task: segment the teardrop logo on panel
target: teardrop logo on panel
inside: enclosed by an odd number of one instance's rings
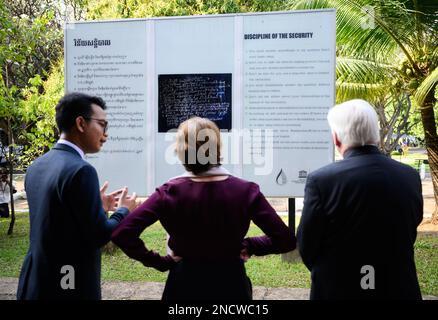
[[[283,170],[284,169],[281,169],[276,178],[276,183],[279,185],[283,185],[287,183],[287,179],[286,175]]]

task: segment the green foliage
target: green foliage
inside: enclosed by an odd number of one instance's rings
[[[364,99],[372,102],[388,95],[388,93],[397,94],[396,90],[391,90],[391,81],[393,81],[395,73],[395,67],[390,64],[390,62],[382,59],[379,61],[363,58],[351,56],[346,52],[341,52],[337,58],[337,63],[336,72],[337,76],[336,85],[336,99],[338,104],[346,100],[358,98]]]
[[[5,82],[1,74],[0,75],[0,119],[4,119],[11,118],[17,116],[17,110],[14,106],[15,101],[13,97],[15,96],[18,90],[17,86],[12,86],[9,88],[6,87]]]
[[[438,25],[438,8],[432,0],[417,1],[403,0],[389,0],[384,2],[377,0],[359,0],[354,2],[347,0],[329,0],[325,1],[299,0],[295,2],[294,8],[302,8],[333,7],[337,8],[337,44],[342,50],[343,55],[374,61],[379,64],[382,60],[392,66],[392,76],[394,80],[392,87],[414,94],[426,79],[422,87],[417,100],[422,104],[421,98],[433,89],[437,82],[437,77],[434,71],[438,65],[438,37],[436,32]],[[378,73],[378,68],[372,71]]]
[[[421,116],[420,111],[418,105],[414,104],[416,105],[415,113],[414,111],[409,119],[409,127],[410,127],[407,133],[411,135],[415,136],[419,138],[423,141],[425,140],[425,136],[424,131],[422,124]],[[434,109],[435,111],[435,123],[437,123],[438,125],[438,100],[437,102],[436,100]],[[434,99],[437,100],[437,98]]]
[[[150,17],[167,16],[199,15],[212,14],[220,14],[246,12],[279,11],[284,10],[287,6],[289,1],[283,0],[183,0],[158,0],[154,1],[148,0],[130,0],[120,1],[115,5],[113,0],[90,0],[88,8],[88,18],[93,20],[98,19],[140,18]]]
[[[62,38],[62,30],[59,25],[53,22],[54,16],[54,12],[50,10],[44,12],[40,15],[33,17],[23,14],[17,16],[8,9],[7,2],[0,3],[0,20],[2,32],[0,32],[0,64],[4,80],[6,75],[6,67],[8,70],[8,81],[10,85],[14,85],[20,88],[24,88],[28,84],[28,80],[38,74],[44,79],[46,76],[52,61],[57,61],[62,52],[63,47]]]
[[[23,95],[25,99],[20,101],[20,108],[22,112],[22,120],[28,124],[28,129],[21,131],[19,138],[24,141],[32,141],[31,144],[26,145],[25,152],[21,159],[21,164],[25,167],[37,157],[41,155],[49,149],[55,141],[55,130],[56,126],[55,119],[55,107],[60,98],[64,95],[64,71],[63,67],[64,61],[62,59],[51,68],[51,72],[47,80],[43,83],[39,75],[29,80],[30,86],[23,89]],[[39,94],[39,89],[42,86],[44,94]]]
[[[413,134],[418,137],[424,138],[424,127],[433,127],[429,122],[426,124],[420,114],[426,104],[436,106],[436,98],[432,97],[438,82],[438,7],[435,0],[416,1],[412,0],[389,0],[385,1],[375,0],[297,0],[291,2],[291,9],[337,8],[337,102],[355,98],[362,98],[370,101],[375,104],[388,105],[387,113],[395,109],[390,101],[396,101],[407,95],[413,105],[404,132]],[[437,115],[435,112],[435,124],[438,123]],[[390,120],[389,124],[396,124]],[[400,113],[399,118],[404,114]]]
[[[15,166],[24,167],[36,156],[40,155],[53,141],[54,116],[53,111],[53,100],[58,98],[63,86],[62,76],[59,70],[63,66],[57,63],[53,68],[53,73],[47,78],[54,63],[62,57],[63,49],[63,33],[59,17],[56,13],[57,1],[48,1],[36,0],[30,3],[25,1],[0,0],[0,127],[4,129],[17,145],[24,145],[27,150],[19,163],[14,163]]]

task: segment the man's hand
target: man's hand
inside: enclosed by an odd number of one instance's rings
[[[130,212],[135,209],[138,205],[137,201],[136,200],[137,196],[135,192],[131,195],[128,195],[128,188],[126,187],[125,186],[122,190],[122,191],[117,207],[119,208],[124,207],[128,209],[129,211]]]
[[[124,189],[120,189],[113,192],[109,194],[105,194],[109,184],[107,180],[105,182],[101,188],[100,191],[101,198],[103,207],[105,212],[114,211],[116,210],[116,203],[118,199],[117,196],[121,194],[123,190]]]

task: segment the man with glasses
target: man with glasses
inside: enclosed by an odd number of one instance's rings
[[[56,120],[60,135],[58,142],[49,152],[35,160],[26,173],[25,186],[30,212],[30,246],[21,271],[17,295],[17,299],[58,299],[62,300],[73,299],[101,299],[100,277],[101,271],[101,257],[100,248],[110,240],[112,231],[128,213],[136,207],[136,195],[128,196],[126,187],[106,195],[107,182],[100,190],[96,169],[83,159],[86,153],[97,153],[106,141],[108,123],[106,119],[105,104],[101,98],[79,93],[70,93],[62,98],[56,108]],[[105,213],[109,211],[115,211],[108,219]]]

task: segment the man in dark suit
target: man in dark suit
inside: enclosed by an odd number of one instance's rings
[[[104,101],[100,98],[78,93],[71,93],[62,98],[56,108],[56,122],[62,137],[50,151],[33,162],[27,171],[25,184],[30,214],[30,246],[24,261],[20,276],[17,295],[17,299],[101,299],[100,281],[101,267],[101,257],[100,248],[110,240],[112,231],[119,223],[136,205],[136,195],[128,196],[126,187],[111,194],[105,194],[107,182],[100,191],[96,170],[84,158],[84,154],[98,152],[107,139],[107,125]],[[105,211],[115,211],[111,217],[107,218]]]
[[[344,159],[326,166],[309,174],[306,185],[303,211],[297,235],[299,251],[306,266],[312,273],[311,299],[421,299],[414,258],[414,243],[416,239],[416,229],[422,219],[423,211],[423,203],[420,177],[414,169],[391,159],[380,153],[377,147],[379,140],[379,130],[377,116],[372,106],[362,100],[352,100],[336,106],[329,111],[328,118],[334,142],[336,147]]]

